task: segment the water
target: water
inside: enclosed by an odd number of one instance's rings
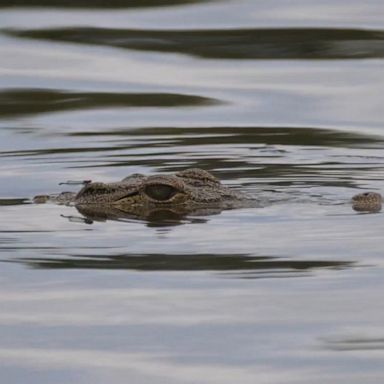
[[[0,216],[1,303],[0,324],[0,373],[5,383],[126,383],[217,383],[381,383],[384,378],[384,312],[381,308],[383,281],[382,213],[355,213],[347,200],[362,190],[383,191],[384,114],[381,102],[384,52],[383,5],[382,1],[250,1],[127,1],[93,2],[95,8],[89,8],[87,2],[37,1],[13,1],[0,9]],[[210,170],[226,184],[249,192],[270,203],[258,207],[179,217],[94,221],[84,220],[74,207],[30,204],[31,196],[64,190],[58,183],[68,180],[116,181],[132,173],[170,173],[190,167]]]

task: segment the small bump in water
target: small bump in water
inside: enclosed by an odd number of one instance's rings
[[[370,212],[372,213],[381,211],[383,198],[382,198],[381,194],[374,192],[364,192],[353,196],[352,201],[352,206],[355,211],[360,212]]]

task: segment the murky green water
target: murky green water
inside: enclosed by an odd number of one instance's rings
[[[355,383],[374,384],[384,381],[384,311],[381,304],[384,285],[383,215],[355,213],[347,201],[360,190],[384,191],[384,111],[382,107],[384,42],[383,1],[326,1],[127,1],[93,2],[94,8],[82,1],[13,1],[0,8],[0,284],[0,372],[3,383],[189,383]],[[72,180],[116,181],[132,173],[174,172],[189,167],[209,169],[226,184],[242,189],[268,203],[260,207],[225,211],[214,214],[84,222],[75,207],[30,204],[32,195],[61,191],[60,181]]]

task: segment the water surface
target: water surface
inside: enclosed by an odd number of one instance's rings
[[[384,143],[382,96],[384,39],[382,1],[282,1],[117,1],[93,3],[36,0],[32,2],[13,1],[0,9],[0,77],[0,255],[1,267],[0,360],[2,381],[9,383],[126,383],[190,383],[377,383],[383,381],[384,313],[380,306],[383,287],[383,214],[353,212],[349,200],[356,193],[367,190],[383,191]],[[258,197],[259,207],[187,215],[161,214],[143,218],[87,219],[74,207],[31,203],[32,196],[80,187],[58,185],[67,180],[115,181],[133,173],[171,173],[194,166],[211,171],[226,184]]]

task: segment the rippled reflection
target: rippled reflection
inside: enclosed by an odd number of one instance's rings
[[[377,135],[378,136],[355,132],[345,132],[337,130],[306,127],[275,127],[251,126],[247,127],[235,126],[211,127],[208,126],[204,127],[147,127],[138,129],[130,128],[112,129],[88,131],[62,132],[63,135],[67,135],[75,137],[116,137],[120,138],[129,137],[133,138],[140,137],[141,139],[154,137],[158,140],[159,138],[164,137],[164,145],[167,139],[171,139],[173,146],[198,146],[204,144],[209,145],[218,143],[235,145],[248,143],[265,145],[335,147],[348,148],[384,148],[384,137]],[[284,155],[284,148],[279,149]]]
[[[357,335],[353,337],[329,338],[325,340],[325,347],[331,350],[338,351],[365,351],[384,350],[384,337],[379,336],[382,332],[379,331],[377,336],[369,336]]]
[[[186,209],[176,207],[172,208],[162,208],[149,210],[137,209],[133,207],[127,207],[126,209],[111,207],[77,206],[75,207],[82,216],[77,218],[74,216],[66,217],[71,221],[79,221],[88,224],[93,224],[94,221],[103,222],[108,220],[123,221],[130,222],[136,220],[142,220],[150,227],[166,227],[184,224],[187,223],[203,223],[208,220],[200,216],[208,216],[221,213],[224,209],[216,208],[204,208],[192,210],[184,210]]]
[[[117,93],[95,92],[76,92],[42,89],[12,89],[0,91],[0,117],[8,117],[23,115],[30,115],[51,112],[82,110],[91,109],[114,108],[122,107],[127,108],[157,107],[201,106],[220,103],[220,101],[199,96],[164,93]]]
[[[196,167],[211,171],[223,181],[230,180],[244,186],[262,184],[269,186],[291,186],[301,184],[306,189],[311,186],[341,186],[368,189],[358,178],[379,182],[382,178],[384,141],[383,137],[328,129],[280,127],[170,127],[103,129],[85,130],[62,130],[54,133],[63,138],[47,149],[38,142],[35,147],[16,150],[3,149],[0,153],[2,159],[19,159],[26,162],[55,161],[81,170],[68,170],[67,178],[91,179],[95,181],[105,181],[92,177],[94,169],[108,167],[116,173],[115,180],[121,179],[132,172],[132,167],[146,167],[157,172],[174,172],[190,167]],[[44,194],[57,192],[61,190],[40,190],[35,194]],[[52,181],[55,185],[64,180],[52,174]],[[51,136],[49,129],[37,132],[41,135]],[[350,199],[356,192],[344,193],[344,199]],[[35,134],[33,129],[21,133],[27,135]],[[300,191],[302,196],[308,195],[304,189]]]
[[[128,223],[139,221],[145,223],[147,227],[158,228],[166,228],[186,224],[200,224],[208,222],[208,219],[201,216],[209,216],[219,214],[224,210],[219,208],[188,210],[184,212],[183,209],[173,208],[169,208],[146,210],[138,209],[127,207],[126,209],[110,206],[76,206],[76,209],[82,216],[70,215],[60,215],[64,218],[73,223],[81,223],[90,225],[96,222],[105,222],[109,220]]]
[[[7,199],[1,198],[0,201],[0,206],[8,206],[28,204],[30,203],[29,199],[25,198],[13,198]]]
[[[86,44],[94,44],[115,47],[149,51],[182,53],[206,58],[247,59],[349,59],[380,58],[384,57],[384,32],[353,29],[331,29],[299,28],[259,29],[191,30],[144,30],[122,29],[105,29],[80,27],[76,28],[69,28],[19,31],[13,30],[7,32],[14,36],[57,41],[65,41]]]
[[[131,8],[152,7],[173,6],[191,4],[211,1],[213,0],[107,0],[109,1],[101,0],[93,0],[91,4],[86,0],[34,0],[10,0],[5,3],[1,3],[0,7],[49,7],[72,8],[89,8],[90,6],[93,8]]]
[[[228,276],[240,278],[291,277],[307,274],[318,269],[343,269],[352,267],[355,263],[350,261],[330,260],[314,260],[284,259],[276,257],[244,255],[240,254],[236,255],[204,254],[179,254],[175,255],[155,254],[124,254],[103,256],[95,256],[89,255],[69,255],[65,258],[33,258],[13,259],[14,262],[19,262],[34,268],[55,269],[114,269],[144,271],[213,271],[227,274]]]

